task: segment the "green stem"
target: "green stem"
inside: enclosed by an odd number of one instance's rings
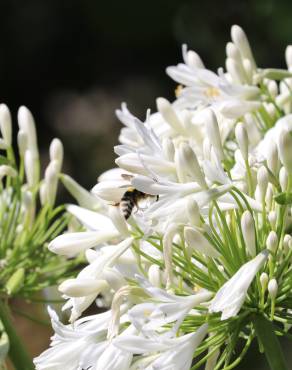
[[[35,368],[23,344],[15,330],[12,317],[11,317],[8,306],[4,301],[0,301],[0,318],[2,322],[9,339],[10,346],[9,351],[9,356],[16,370],[34,370]]]
[[[274,329],[272,322],[268,320],[262,315],[255,315],[253,322],[258,339],[259,342],[262,346],[264,350],[265,355],[271,370],[287,370],[288,368],[279,342]]]

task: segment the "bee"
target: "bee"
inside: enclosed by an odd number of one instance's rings
[[[139,210],[139,202],[142,200],[149,198],[156,197],[156,202],[159,198],[160,197],[158,195],[154,196],[140,191],[133,187],[127,187],[127,189],[123,195],[119,203],[115,204],[120,207],[122,214],[126,220],[130,217],[135,207]],[[131,180],[134,176],[123,174],[122,173],[122,177],[127,180]]]

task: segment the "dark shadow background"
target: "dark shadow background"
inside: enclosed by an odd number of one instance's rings
[[[285,46],[292,42],[292,0],[252,0],[246,1],[224,0],[185,1],[175,0],[122,1],[112,0],[103,1],[93,0],[0,0],[0,100],[9,106],[15,119],[18,107],[23,104],[32,111],[36,119],[40,146],[46,163],[49,143],[56,135],[63,141],[65,148],[65,170],[87,188],[94,186],[98,174],[114,165],[113,145],[116,144],[120,125],[115,116],[114,110],[125,100],[134,113],[143,120],[147,108],[155,109],[155,98],[161,95],[173,100],[175,84],[165,73],[166,66],[181,62],[181,44],[185,43],[199,53],[208,67],[214,69],[224,65],[225,45],[230,39],[230,26],[235,23],[241,25],[247,32],[259,66],[283,67]],[[248,360],[239,369],[254,368]],[[265,369],[267,365],[255,361],[258,369]]]

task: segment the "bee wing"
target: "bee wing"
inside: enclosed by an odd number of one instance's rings
[[[125,180],[130,181],[135,177],[133,175],[125,174],[121,174],[121,177]]]

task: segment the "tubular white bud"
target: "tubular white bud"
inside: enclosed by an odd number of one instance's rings
[[[167,138],[164,137],[162,141],[162,149],[166,159],[170,161],[172,161],[174,160],[174,156],[175,150],[173,142],[171,139]]]
[[[28,184],[30,187],[34,187],[38,183],[39,179],[39,174],[38,167],[39,165],[38,160],[39,159],[34,156],[34,152],[33,152],[29,149],[25,151],[24,160],[25,171]]]
[[[189,221],[190,222],[192,226],[200,226],[201,222],[200,217],[200,212],[199,207],[196,201],[192,199],[188,199],[187,206],[187,213]]]
[[[87,296],[93,294],[98,294],[102,291],[109,287],[105,280],[100,280],[89,278],[77,278],[75,279],[70,279],[66,280],[62,283],[59,286],[59,291],[66,295],[70,297],[82,297]]]
[[[38,151],[37,140],[35,124],[33,117],[31,113],[26,107],[23,106],[19,108],[18,113],[18,122],[20,129],[26,133],[27,137],[27,145],[29,150],[37,157],[38,155]]]
[[[252,64],[249,59],[243,59],[243,67],[245,71],[247,77],[247,81],[250,83],[254,82],[253,81],[253,69]]]
[[[269,183],[267,188],[265,200],[266,204],[266,207],[269,211],[272,208],[274,193],[273,187],[271,183]]]
[[[111,268],[105,268],[102,273],[102,277],[106,280],[108,284],[115,292],[122,288],[122,287],[127,285],[127,283],[122,274],[118,271]],[[91,251],[89,250],[85,251],[87,252]]]
[[[235,136],[239,146],[240,151],[245,161],[248,161],[248,147],[249,145],[247,131],[242,122],[239,122],[236,127],[235,130]]]
[[[239,62],[232,58],[227,58],[226,61],[226,69],[232,78],[232,82],[236,83],[237,84],[241,84],[245,82],[246,82],[244,71],[241,64]]]
[[[270,144],[269,150],[267,154],[267,163],[268,167],[273,174],[276,175],[278,170],[279,163],[279,159],[277,145],[272,141],[271,146]]]
[[[281,167],[279,174],[279,180],[281,188],[283,192],[286,191],[288,184],[288,174],[285,168],[286,167]]]
[[[290,132],[286,131],[283,130],[279,135],[278,140],[278,150],[280,159],[282,163],[286,169],[289,174],[291,174],[292,172],[292,137]]]
[[[271,80],[269,80],[267,84],[267,85],[268,90],[270,94],[274,99],[278,94],[278,86],[276,82],[277,81]]]
[[[206,121],[206,129],[208,137],[217,155],[219,160],[221,160],[224,158],[224,154],[222,144],[218,123],[216,116],[212,109],[208,108],[205,113]]]
[[[250,256],[254,257],[256,254],[256,248],[255,231],[255,227],[253,218],[251,214],[247,209],[243,214],[241,220],[241,225],[243,237],[244,239],[245,245]]]
[[[269,176],[266,167],[262,166],[261,166],[258,171],[257,174],[257,181],[259,188],[260,193],[262,200],[264,200],[266,195],[267,188],[269,180]]]
[[[289,234],[287,234],[284,236],[283,243],[283,247],[285,254],[287,254],[289,250],[290,246],[290,245],[292,238]]]
[[[266,243],[267,249],[273,253],[276,251],[278,244],[278,239],[277,235],[275,231],[271,231],[268,236],[267,239]]]
[[[58,164],[58,173],[61,169],[63,161],[64,151],[62,142],[58,138],[54,138],[51,143],[50,146],[49,153],[50,151],[50,157],[51,161],[55,160]]]
[[[274,211],[270,211],[268,215],[268,219],[272,229],[274,230],[276,226],[277,216],[276,212]]]
[[[39,192],[40,202],[43,207],[47,202],[47,187],[45,182],[41,184]]]
[[[23,157],[28,146],[27,143],[27,135],[24,130],[19,130],[17,136],[18,147],[20,156]]]
[[[168,290],[171,286],[173,282],[173,278],[172,257],[172,248],[173,240],[177,232],[177,224],[173,223],[168,226],[164,235],[163,240],[163,253],[165,265],[165,269],[167,282],[166,283],[167,288]]]
[[[8,108],[5,104],[0,104],[0,127],[1,131],[4,141],[7,146],[11,146],[12,142],[12,127],[11,116],[10,112]]]
[[[277,282],[275,278],[274,278],[270,280],[268,284],[268,291],[271,298],[273,301],[276,298],[278,290],[278,286]]]
[[[261,286],[263,291],[265,291],[267,287],[269,278],[267,273],[263,272],[260,276],[260,280]]]
[[[286,47],[285,54],[286,63],[287,65],[290,72],[292,68],[292,45],[289,45]]]
[[[148,271],[148,278],[150,283],[154,286],[160,288],[161,286],[161,272],[159,266],[155,264],[154,264],[152,265],[151,265]]]
[[[195,153],[190,146],[186,143],[181,143],[178,149],[178,153],[181,158],[181,163],[184,167],[185,171],[191,176],[191,180],[193,180],[197,182],[202,188],[207,188],[207,186],[204,175],[200,167],[197,157]]]
[[[220,255],[218,251],[214,248],[204,235],[202,235],[199,231],[194,228],[190,227],[185,227],[184,230],[184,236],[187,243],[189,247],[193,248],[193,250],[198,251],[204,254],[209,257],[218,258]]]
[[[59,166],[58,161],[54,160],[50,162],[45,171],[45,175],[46,193],[46,201],[49,205],[53,206],[55,202],[57,189],[58,181],[58,172]]]
[[[100,204],[97,198],[92,194],[85,189],[74,180],[68,175],[64,174],[61,174],[60,177],[61,180],[64,185],[71,194],[77,201],[80,206],[86,208],[93,210],[99,209],[100,205]]]
[[[184,60],[187,65],[193,68],[204,68],[204,65],[199,55],[195,52],[191,50],[187,50],[187,46],[185,43],[182,47],[182,51]]]
[[[232,40],[239,50],[241,55],[243,59],[248,59],[250,62],[253,69],[256,69],[256,65],[254,59],[250,46],[249,42],[245,33],[242,28],[237,25],[233,25],[231,29],[231,38]]]
[[[185,131],[184,130],[182,124],[177,115],[170,102],[164,98],[160,97],[156,99],[157,108],[165,120],[169,125],[172,128],[176,131],[181,132]]]

